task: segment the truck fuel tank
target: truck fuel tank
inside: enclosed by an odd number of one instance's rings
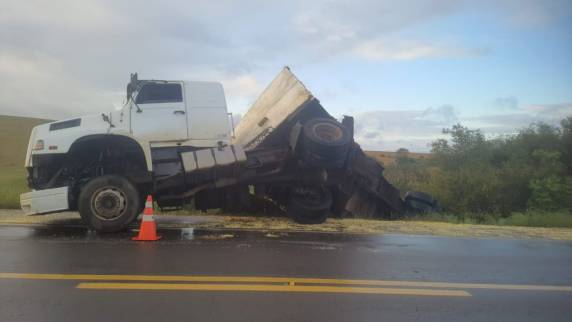
[[[212,168],[216,166],[223,166],[238,163],[246,162],[246,155],[244,151],[240,146],[227,145],[219,147],[203,149],[181,153],[181,158],[185,172],[190,172],[198,170],[203,170]]]

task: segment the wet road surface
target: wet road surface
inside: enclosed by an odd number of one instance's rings
[[[572,243],[536,240],[471,239],[396,235],[374,236],[340,235],[336,234],[204,232],[189,230],[163,230],[163,240],[156,242],[134,242],[129,239],[135,234],[100,235],[80,227],[50,227],[0,226],[0,321],[359,321],[572,321]]]

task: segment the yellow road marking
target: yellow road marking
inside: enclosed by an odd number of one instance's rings
[[[190,290],[209,291],[244,291],[267,292],[295,292],[318,293],[341,293],[374,294],[399,295],[428,296],[470,297],[471,295],[465,291],[453,290],[419,289],[395,288],[346,287],[330,286],[300,286],[278,285],[242,284],[185,284],[163,283],[79,283],[76,288],[83,289],[125,290],[169,290],[186,291]]]
[[[378,286],[401,287],[444,288],[481,289],[508,290],[539,291],[551,291],[572,292],[572,286],[544,285],[493,284],[469,283],[429,282],[386,280],[361,280],[339,279],[306,278],[284,277],[262,277],[240,276],[188,276],[166,275],[103,275],[81,274],[40,274],[18,273],[0,273],[0,279],[34,279],[57,280],[77,280],[100,281],[144,281],[167,282],[209,282],[258,283],[282,283],[286,284],[293,283],[297,286],[301,284],[314,284]]]

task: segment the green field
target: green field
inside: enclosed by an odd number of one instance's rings
[[[19,195],[28,190],[26,182],[26,172],[23,166],[17,167],[6,167],[2,166],[0,169],[0,208],[19,208]]]
[[[0,208],[19,208],[19,194],[28,190],[26,183],[26,172],[24,168],[24,161],[30,133],[34,126],[50,121],[42,119],[19,117],[0,115]]]

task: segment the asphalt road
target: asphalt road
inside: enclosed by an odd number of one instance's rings
[[[572,321],[572,243],[540,240],[495,240],[393,235],[381,236],[357,236],[322,234],[215,233],[206,235],[188,230],[163,231],[164,238],[158,242],[134,242],[128,238],[133,234],[99,235],[81,228],[9,226],[0,226],[0,321],[414,321]]]

